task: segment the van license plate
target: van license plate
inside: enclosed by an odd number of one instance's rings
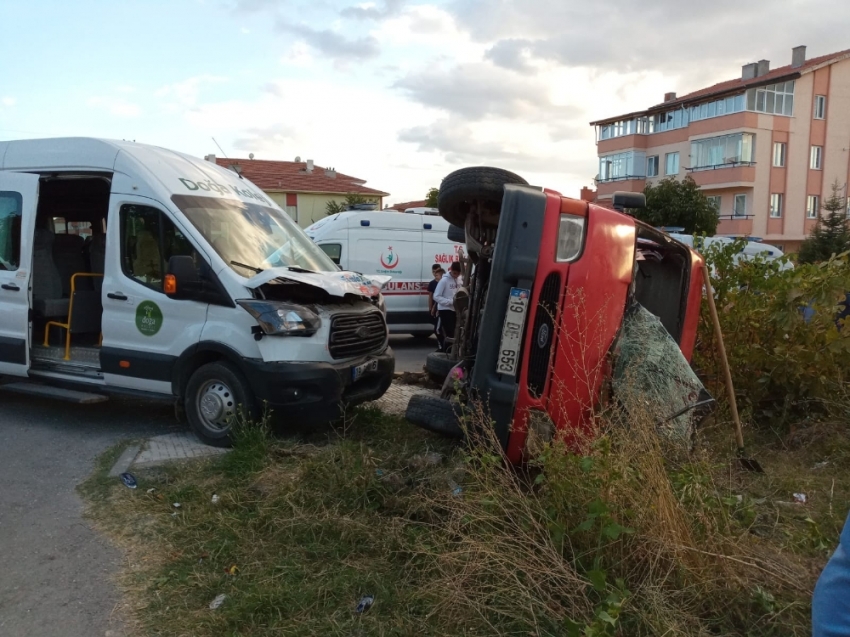
[[[512,376],[516,376],[523,331],[531,292],[527,289],[511,288],[505,320],[502,332],[496,371],[501,374]]]
[[[378,359],[367,361],[367,362],[359,365],[352,368],[352,382],[355,382],[368,372],[375,371],[378,369]]]

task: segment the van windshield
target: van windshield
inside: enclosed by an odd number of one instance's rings
[[[270,207],[227,199],[187,195],[172,195],[173,202],[228,265],[242,276],[249,277],[260,271],[275,267],[288,267],[317,272],[330,272],[340,270],[327,255],[312,242],[286,213]]]

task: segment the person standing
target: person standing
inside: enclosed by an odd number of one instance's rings
[[[453,301],[456,291],[462,284],[461,267],[459,262],[453,262],[449,269],[448,276],[442,277],[436,287],[433,297],[438,310],[440,328],[445,338],[454,338],[456,322],[456,314],[454,308]],[[441,348],[445,350],[445,342]]]
[[[431,321],[434,328],[434,332],[438,339],[439,342],[440,336],[438,329],[438,314],[436,304],[433,297],[437,285],[445,272],[439,264],[434,264],[432,267],[432,272],[433,280],[428,285],[428,293],[429,315]]]
[[[814,591],[812,602],[812,637],[850,637],[850,515],[849,513],[839,540],[839,544],[820,576]]]

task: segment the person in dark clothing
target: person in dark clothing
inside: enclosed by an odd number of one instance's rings
[[[438,311],[433,296],[436,287],[445,272],[439,264],[432,265],[432,272],[433,280],[428,285],[428,292],[429,314],[430,319],[434,328],[434,332],[442,349],[442,339],[439,327]]]

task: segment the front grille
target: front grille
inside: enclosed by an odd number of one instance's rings
[[[350,358],[370,353],[380,349],[384,346],[387,338],[387,329],[382,312],[375,311],[364,314],[338,314],[332,318],[329,339],[329,350],[332,357],[336,359]]]
[[[531,339],[531,350],[528,368],[528,390],[533,397],[538,398],[543,394],[550,362],[552,347],[555,340],[555,319],[557,312],[561,289],[561,278],[559,272],[552,272],[547,276],[542,286],[536,307],[536,314],[534,324],[531,332],[527,338]]]

